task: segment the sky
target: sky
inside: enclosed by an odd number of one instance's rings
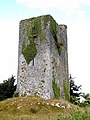
[[[76,78],[74,79],[76,84],[78,85],[82,85],[82,91],[86,93],[90,93],[90,67],[90,0],[42,0],[0,0],[0,82],[3,82],[3,80],[6,80],[13,75],[17,78],[18,58],[18,51],[19,31],[19,24],[20,20],[33,17],[42,15],[51,14],[58,24],[63,24],[67,25],[68,48],[68,52],[69,70],[69,74]]]

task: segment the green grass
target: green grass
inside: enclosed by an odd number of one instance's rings
[[[65,97],[69,100],[70,99],[70,95],[69,86],[67,82],[65,81],[64,80],[64,85]]]
[[[54,94],[54,98],[59,99],[60,97],[60,89],[56,82],[55,83],[55,78],[52,82],[52,86]]]
[[[90,120],[90,111],[88,109],[84,109],[77,106],[73,105],[68,102],[64,100],[55,100],[57,99],[51,100],[47,100],[41,99],[37,97],[15,97],[17,98],[13,98],[5,100],[0,102],[0,120]],[[62,105],[67,106],[69,103],[70,107],[71,108],[63,108],[54,106],[51,104],[56,104],[59,103]],[[48,106],[47,104],[48,102]]]

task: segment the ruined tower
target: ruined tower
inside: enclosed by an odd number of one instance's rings
[[[68,62],[67,43],[67,26],[65,25],[58,25],[54,19],[49,15],[45,15],[43,16],[35,17],[28,19],[23,20],[20,22],[19,33],[19,43],[18,62],[18,68],[17,85],[17,89],[20,95],[26,94],[30,96],[39,96],[46,99],[57,98],[57,99],[62,98],[68,99],[69,97],[69,90],[68,71]]]

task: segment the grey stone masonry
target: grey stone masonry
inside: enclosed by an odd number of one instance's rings
[[[17,90],[20,96],[22,95],[35,96],[40,96],[41,98],[48,99],[56,98],[57,99],[63,98],[65,99],[69,99],[69,90],[68,71],[68,60],[67,41],[67,26],[65,25],[58,25],[51,15],[45,15],[43,16],[35,17],[28,19],[27,19],[20,21],[19,32],[19,40],[18,59],[18,66],[17,85]]]

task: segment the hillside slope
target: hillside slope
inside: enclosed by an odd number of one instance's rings
[[[12,98],[5,100],[1,102],[0,103],[0,120],[66,120],[67,117],[67,120],[82,120],[82,114],[84,116],[85,116],[84,113],[85,115],[87,111],[84,111],[86,110],[80,108],[77,106],[73,105],[68,102],[64,100],[47,100],[41,99],[37,97],[19,97],[15,98]],[[83,119],[84,120],[90,120],[90,116],[89,113],[87,113],[88,117],[86,116],[88,118]],[[80,114],[81,119],[77,119],[73,119],[74,115],[76,115],[75,117],[79,118],[78,114],[79,116]],[[73,116],[72,118],[70,117]],[[68,118],[69,117],[71,118]]]

